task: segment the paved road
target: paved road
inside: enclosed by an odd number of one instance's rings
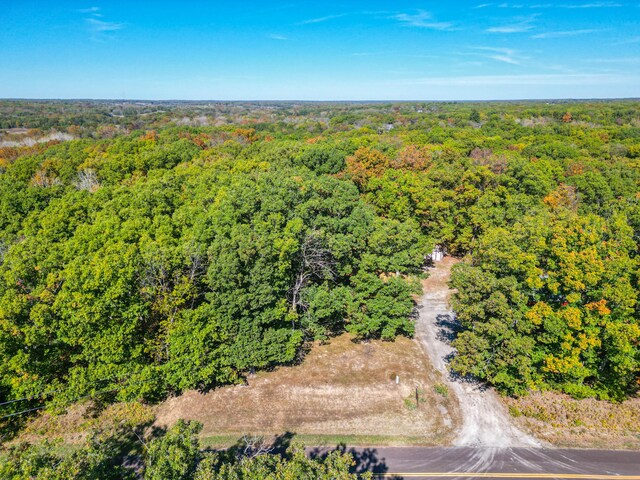
[[[595,450],[511,448],[436,447],[432,448],[414,447],[381,447],[379,448],[360,448],[348,449],[356,459],[358,472],[371,471],[380,474],[378,478],[410,479],[415,478],[427,479],[432,478],[461,479],[478,478],[523,479],[601,479],[640,480],[640,452]]]

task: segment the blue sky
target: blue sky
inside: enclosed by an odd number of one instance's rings
[[[0,98],[81,98],[267,100],[442,100],[550,98],[640,97],[640,0],[535,2],[437,1],[296,2],[216,1],[60,1],[2,0],[0,15]]]

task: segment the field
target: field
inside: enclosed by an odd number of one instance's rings
[[[30,422],[17,441],[61,440],[68,446],[82,442],[92,428],[128,423],[147,422],[155,417],[155,427],[170,427],[179,419],[196,420],[203,423],[202,440],[207,447],[219,447],[231,445],[244,435],[260,435],[268,438],[291,433],[308,445],[329,446],[341,443],[364,445],[446,445],[451,439],[459,417],[457,402],[449,393],[415,341],[407,338],[399,338],[392,342],[375,341],[355,343],[350,335],[345,334],[332,339],[327,343],[315,345],[301,364],[258,373],[249,377],[246,384],[227,386],[204,393],[193,390],[169,399],[155,407],[138,404],[115,404],[102,410],[90,402],[74,405],[66,414],[57,416],[44,414]],[[416,387],[418,400],[416,409]]]
[[[565,395],[549,392],[537,393],[518,399],[505,398],[504,400],[517,423],[533,432],[539,438],[545,440],[558,447],[575,448],[623,449],[640,449],[640,398],[635,398],[619,403],[615,403],[590,399],[577,400]]]
[[[229,386],[206,393],[191,391],[166,401],[157,408],[157,425],[172,425],[178,418],[198,420],[204,424],[203,436],[216,443],[238,438],[243,434],[273,435],[292,432],[313,443],[331,443],[337,439],[358,440],[360,444],[409,444],[432,445],[444,443],[450,438],[454,422],[443,418],[443,411],[455,416],[456,406],[444,390],[433,388],[439,384],[437,375],[428,364],[415,340],[400,338],[393,342],[372,341],[367,343],[354,343],[347,334],[332,339],[328,344],[315,346],[300,366],[282,367],[270,372],[261,372],[249,378],[247,386]],[[416,386],[419,394],[419,407],[415,408]],[[400,383],[394,383],[397,375]]]

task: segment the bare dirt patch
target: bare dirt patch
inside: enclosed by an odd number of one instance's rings
[[[354,435],[375,438],[377,443],[394,443],[392,438],[397,438],[398,443],[406,443],[407,437],[413,437],[411,443],[442,444],[450,438],[454,425],[448,413],[457,409],[452,398],[434,389],[440,379],[425,359],[420,347],[413,339],[399,338],[393,342],[372,341],[367,343],[354,343],[349,335],[345,334],[331,340],[327,345],[315,345],[301,365],[281,368],[271,372],[261,372],[249,378],[247,386],[229,386],[206,393],[191,391],[166,401],[156,408],[157,424],[163,426],[172,424],[179,418],[198,420],[204,424],[203,437],[250,434],[271,435],[292,432],[303,435]],[[420,399],[415,409],[416,389],[418,387]],[[400,381],[396,385],[396,375]]]
[[[557,446],[577,448],[640,449],[640,398],[629,399],[621,403],[614,403],[592,399],[576,400],[566,395],[550,392],[534,393],[519,399],[505,398],[504,401],[519,424],[532,431],[538,436]]]

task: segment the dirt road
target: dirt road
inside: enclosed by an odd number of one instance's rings
[[[453,314],[449,309],[448,300],[451,293],[447,285],[451,272],[451,268],[458,260],[446,256],[445,259],[437,263],[435,268],[429,270],[430,277],[423,282],[424,293],[419,306],[419,317],[416,324],[416,337],[436,368],[446,378],[449,389],[457,396],[462,414],[462,425],[458,434],[454,441],[454,446],[485,447],[542,447],[542,443],[520,430],[511,421],[510,416],[493,390],[475,382],[467,382],[451,377],[447,367],[447,358],[454,352],[450,344],[456,326]]]

